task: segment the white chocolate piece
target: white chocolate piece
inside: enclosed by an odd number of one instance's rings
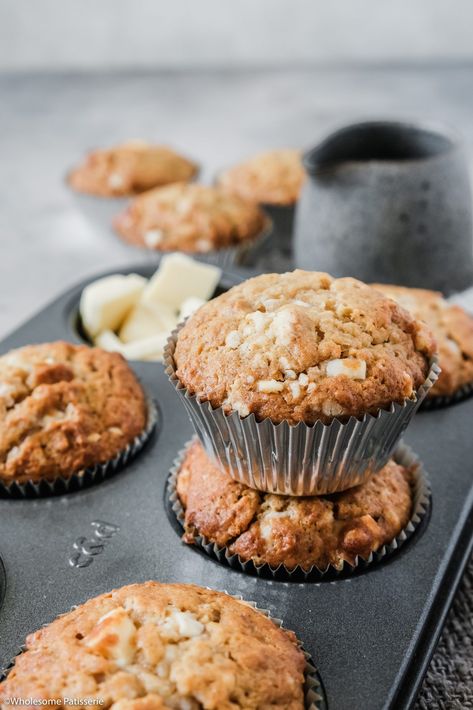
[[[123,345],[123,355],[130,360],[152,360],[161,361],[163,357],[163,353],[169,334],[167,333],[161,333],[145,338],[128,343]]]
[[[206,302],[204,299],[197,297],[193,296],[185,299],[182,303],[180,307],[179,317],[179,321],[183,320],[191,315]]]
[[[131,312],[124,322],[119,332],[120,339],[125,343],[132,342],[153,336],[164,332],[168,334],[172,331],[177,324],[177,319],[172,311],[168,306],[160,304],[149,304],[139,303]]]
[[[80,304],[80,312],[83,326],[89,337],[94,338],[101,332],[105,330],[114,331],[118,329],[130,311],[139,300],[146,284],[146,279],[136,274],[124,275],[117,274],[100,279],[86,286],[82,293]]]
[[[327,376],[332,377],[344,375],[350,378],[362,380],[366,378],[366,361],[355,358],[345,358],[343,359],[335,359],[328,362],[326,368],[326,372]]]
[[[145,244],[150,248],[154,248],[158,246],[162,242],[164,235],[162,230],[157,229],[153,229],[145,232],[144,237]]]
[[[276,380],[260,380],[257,384],[258,391],[265,393],[274,393],[281,392],[284,387],[285,382],[280,382]]]
[[[141,299],[143,303],[151,304],[162,303],[177,311],[183,302],[190,297],[196,297],[207,301],[213,294],[221,276],[221,270],[214,266],[198,262],[182,254],[175,253],[163,256],[159,267],[150,280],[144,291]]]
[[[96,346],[110,352],[117,352],[123,354],[123,343],[114,332],[109,330],[105,330],[96,337],[94,343]]]
[[[136,628],[133,622],[124,609],[120,607],[112,610],[99,619],[97,624],[92,631],[84,640],[84,644],[89,648],[107,658],[114,660],[116,664],[122,667],[131,663],[135,654],[136,642]]]

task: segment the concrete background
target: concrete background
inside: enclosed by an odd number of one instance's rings
[[[151,67],[177,67],[279,65],[320,62],[390,62],[466,60],[473,56],[471,29],[473,25],[473,3],[469,0],[330,0],[200,0],[12,0],[0,0],[0,70],[97,69]]]

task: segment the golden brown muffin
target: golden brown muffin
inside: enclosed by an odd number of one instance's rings
[[[238,197],[226,194],[217,188],[201,185],[176,184],[168,187],[155,189],[136,198],[125,211],[114,220],[115,231],[126,241],[136,246],[163,251],[182,251],[190,253],[204,253],[250,241],[259,236],[268,224],[264,214],[256,205],[246,202]]]
[[[79,698],[97,698],[104,701],[99,707],[117,710],[235,710],[239,709],[256,710],[279,708],[286,710],[303,710],[305,660],[293,633],[279,628],[269,619],[248,605],[225,594],[192,585],[148,582],[124,587],[92,599],[27,638],[26,651],[18,657],[6,681],[0,684],[0,706],[5,709],[12,697],[46,699]]]
[[[232,194],[236,194],[245,199],[255,201],[261,204],[280,205],[292,205],[299,199],[300,193],[305,177],[305,172],[302,164],[300,151],[292,149],[280,149],[258,154],[252,158],[232,167],[221,174],[218,181],[221,187]]]
[[[275,423],[283,421],[312,423],[317,420],[330,421],[333,417],[360,416],[414,396],[429,372],[429,362],[435,351],[435,342],[427,327],[391,300],[372,288],[352,278],[335,279],[324,273],[297,270],[283,274],[265,274],[242,283],[204,305],[188,320],[178,335],[174,356],[177,378],[188,391],[215,407],[223,406],[226,411],[237,411],[242,417],[254,413],[258,420],[268,418]]]
[[[32,345],[11,351],[0,357],[0,479],[6,483],[47,480],[69,476],[90,466],[111,459],[133,441],[145,428],[147,415],[144,393],[133,372],[121,355],[85,346],[79,346],[60,341],[38,345]]]
[[[199,441],[194,441],[188,449],[178,474],[177,491],[185,512],[185,540],[191,544],[198,534],[221,547],[226,546],[230,554],[238,554],[243,561],[251,560],[258,565],[266,563],[274,567],[283,564],[289,571],[299,566],[307,570],[314,566],[324,569],[330,564],[340,569],[344,561],[354,564],[357,555],[365,559],[373,552],[393,540],[408,523],[412,511],[411,471],[391,461],[365,483],[343,492],[325,496],[295,497],[278,495],[256,491],[234,480],[208,457]]]
[[[439,292],[390,285],[374,284],[374,287],[395,300],[403,307],[412,313],[414,317],[425,322],[431,330],[437,340],[439,352],[439,364],[441,368],[440,376],[426,396],[430,398],[440,396],[451,396],[464,385],[473,383],[473,318],[460,306],[448,303]]]
[[[197,165],[167,147],[150,145],[140,141],[133,141],[109,149],[92,151],[86,158],[83,164],[71,171],[68,177],[68,183],[76,191],[104,197],[130,196],[158,186],[181,181],[191,180],[199,170]]]

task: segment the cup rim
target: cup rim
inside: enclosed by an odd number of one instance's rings
[[[363,160],[345,159],[338,164],[345,166],[360,166],[364,164],[393,166],[394,165],[408,165],[428,163],[452,154],[462,146],[462,137],[455,128],[445,123],[433,121],[426,121],[377,118],[379,119],[364,119],[348,123],[340,124],[324,134],[317,144],[304,152],[302,158],[303,164],[309,176],[333,167],[337,162],[326,161],[325,167],[315,161],[314,154],[331,141],[350,131],[368,129],[398,129],[404,131],[416,131],[438,137],[446,141],[445,149],[433,154],[406,158],[375,158]]]

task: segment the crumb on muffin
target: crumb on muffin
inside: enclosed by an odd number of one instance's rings
[[[257,205],[247,202],[236,196],[226,194],[217,188],[194,184],[176,184],[171,186],[155,189],[135,198],[126,210],[114,220],[115,231],[125,240],[135,246],[162,251],[172,251],[176,250],[191,253],[205,253],[251,241],[260,236],[267,226],[267,218]]]
[[[439,292],[422,289],[411,288],[389,285],[375,284],[372,286],[398,302],[402,307],[411,312],[414,317],[425,322],[431,330],[437,341],[439,353],[439,363],[441,370],[439,377],[427,395],[428,398],[439,396],[450,396],[463,386],[473,382],[473,317],[458,305],[448,303]]]
[[[199,441],[194,440],[187,450],[177,477],[177,493],[185,511],[185,542],[192,543],[198,534],[221,547],[227,547],[229,554],[238,554],[243,561],[251,560],[257,565],[268,564],[273,567],[284,565],[289,571],[298,566],[306,570],[314,566],[324,570],[330,564],[339,569],[345,561],[353,565],[357,557],[367,559],[371,553],[393,540],[408,523],[412,508],[412,471],[390,460],[386,466],[368,479],[366,483],[336,494],[306,497],[294,497],[260,492],[234,480],[208,457]]]
[[[281,149],[261,153],[222,172],[218,180],[219,185],[225,190],[231,193],[236,194],[245,199],[255,201],[261,204],[276,205],[292,205],[298,201],[305,178],[305,172],[302,164],[300,151],[293,149]]]
[[[435,340],[427,327],[393,301],[372,288],[352,278],[335,279],[324,273],[297,270],[283,274],[265,274],[243,282],[201,307],[186,323],[178,335],[174,356],[177,378],[190,394],[228,412],[236,411],[243,417],[254,414],[258,420],[268,418],[275,423],[283,421],[312,423],[318,420],[329,421],[335,417],[361,416],[413,397],[426,378],[436,347]]]
[[[130,196],[166,184],[190,180],[198,173],[198,166],[169,148],[162,146],[150,145],[141,141],[132,141],[111,148],[93,151],[87,155],[83,163],[71,171],[68,177],[68,184],[76,191],[104,197]]]
[[[208,709],[220,710],[266,708],[279,708],[286,710],[303,710],[305,658],[293,633],[280,628],[254,608],[225,594],[192,585],[148,582],[123,587],[89,600],[28,637],[25,650],[17,659],[6,680],[0,684],[0,705],[5,708],[12,697],[51,699],[92,697],[102,699],[104,707],[123,710]]]
[[[94,348],[59,341],[38,345],[32,345],[13,350],[0,357],[0,479],[6,483],[51,480],[61,476],[66,478],[88,467],[111,459],[130,444],[145,428],[147,413],[144,393],[135,375],[121,355]]]

